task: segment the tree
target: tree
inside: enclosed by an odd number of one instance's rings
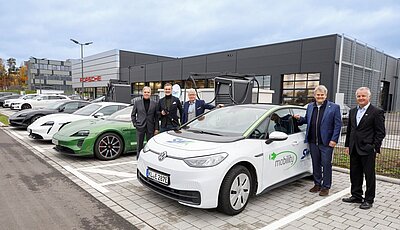
[[[5,81],[6,81],[7,72],[5,68],[4,62],[2,58],[0,58],[0,87],[4,90]]]

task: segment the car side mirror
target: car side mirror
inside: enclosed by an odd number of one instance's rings
[[[98,113],[94,114],[95,119],[96,118],[100,118],[104,116],[104,114],[102,113]]]
[[[58,111],[59,109],[59,112],[63,112],[65,109],[65,107],[59,107]]]
[[[278,131],[276,131],[272,132],[269,136],[269,138],[264,142],[267,144],[269,144],[273,142],[274,141],[282,141],[287,139],[288,137],[288,135],[286,133]]]

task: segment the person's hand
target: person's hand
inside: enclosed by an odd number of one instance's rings
[[[348,155],[349,155],[349,147],[346,147],[345,150],[345,154]]]
[[[167,113],[163,110],[162,109],[161,113],[164,117]]]
[[[154,133],[154,135],[157,135],[159,132],[159,130],[155,130]]]
[[[224,107],[224,104],[218,104],[217,107],[218,108]]]
[[[335,147],[337,143],[334,141],[330,141],[329,144],[330,147],[334,148]]]
[[[294,118],[298,120],[299,120],[301,116],[298,114],[296,114],[292,116],[294,117]]]

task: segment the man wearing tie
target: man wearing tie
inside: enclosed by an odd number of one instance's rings
[[[349,203],[361,203],[360,208],[363,209],[370,209],[374,201],[376,188],[375,163],[377,153],[380,153],[380,148],[385,135],[385,119],[383,110],[370,104],[371,93],[369,88],[365,87],[360,87],[356,92],[357,107],[350,110],[345,145],[346,149],[345,150],[346,154],[350,154],[350,168],[351,196],[348,198],[343,198],[342,201]],[[364,174],[366,181],[366,188],[365,197],[363,200],[363,191],[362,187]]]

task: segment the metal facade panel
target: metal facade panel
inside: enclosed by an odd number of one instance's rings
[[[224,53],[211,54],[207,56],[207,71],[210,72],[236,72],[236,52],[222,52]]]
[[[162,77],[162,81],[181,80],[182,80],[182,71],[181,73],[182,67],[182,59],[178,59],[174,61],[163,62],[163,65],[162,70],[163,68]]]
[[[205,55],[203,56],[201,56],[191,57],[183,59],[183,78],[186,79],[189,75],[191,72],[198,73],[203,73],[208,72],[207,67],[207,56]]]

